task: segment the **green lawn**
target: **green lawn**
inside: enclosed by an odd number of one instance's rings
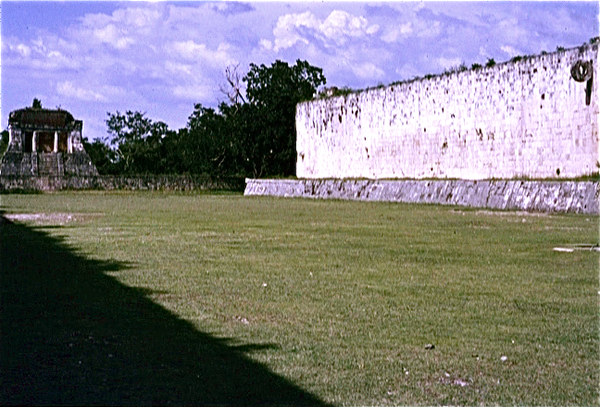
[[[37,195],[0,195],[0,208],[5,214],[44,213],[44,217],[12,217],[15,223],[1,226],[3,305],[2,335],[20,356],[13,362],[4,345],[2,366],[20,370],[34,358],[28,352],[55,355],[35,366],[38,394],[50,391],[44,383],[81,380],[79,388],[69,390],[72,398],[50,397],[30,400],[59,402],[96,400],[126,404],[151,401],[185,404],[212,403],[329,404],[341,405],[424,404],[493,404],[594,405],[599,403],[599,252],[587,250],[556,252],[553,247],[598,243],[598,216],[531,214],[403,204],[245,197],[233,194],[200,194],[72,192]],[[33,380],[4,373],[4,402],[23,402],[17,380]],[[76,366],[87,354],[89,369],[64,376],[68,359]],[[97,398],[104,393],[127,395],[126,400]],[[154,389],[161,384],[171,390],[161,393]],[[45,302],[54,304],[47,312]]]

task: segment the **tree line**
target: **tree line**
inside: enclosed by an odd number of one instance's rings
[[[100,173],[108,175],[131,174],[205,174],[219,176],[245,176],[250,177],[289,176],[295,174],[296,149],[295,110],[297,103],[313,98],[318,87],[327,83],[321,69],[299,60],[292,66],[278,60],[270,66],[251,64],[248,72],[241,79],[235,67],[226,69],[227,86],[221,90],[227,95],[227,102],[223,102],[215,109],[196,104],[185,128],[173,131],[163,122],[150,120],[146,114],[138,111],[108,113],[107,125],[109,137],[105,140],[84,141],[85,148]]]

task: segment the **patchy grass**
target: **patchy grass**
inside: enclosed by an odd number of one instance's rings
[[[48,227],[48,221],[39,226],[52,238],[64,237],[64,244],[89,261],[128,265],[101,271],[123,286],[142,290],[144,297],[210,338],[230,338],[249,361],[300,388],[316,400],[339,405],[386,404],[504,404],[585,405],[598,403],[599,363],[598,342],[598,253],[593,251],[555,252],[554,246],[598,243],[598,216],[554,215],[452,209],[448,207],[359,202],[282,199],[200,194],[73,192],[41,195],[9,195],[0,197],[1,209],[8,213],[59,213],[60,227]],[[20,221],[34,228],[37,219],[24,217]]]

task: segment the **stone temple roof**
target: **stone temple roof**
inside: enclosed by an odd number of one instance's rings
[[[10,113],[8,123],[13,125],[29,127],[49,127],[56,128],[65,127],[76,120],[73,117],[68,111],[59,109],[55,110],[49,109],[26,108],[17,110]]]

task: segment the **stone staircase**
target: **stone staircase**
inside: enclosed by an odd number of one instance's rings
[[[37,162],[38,176],[63,176],[64,172],[62,158],[62,154],[50,153],[39,153]]]

